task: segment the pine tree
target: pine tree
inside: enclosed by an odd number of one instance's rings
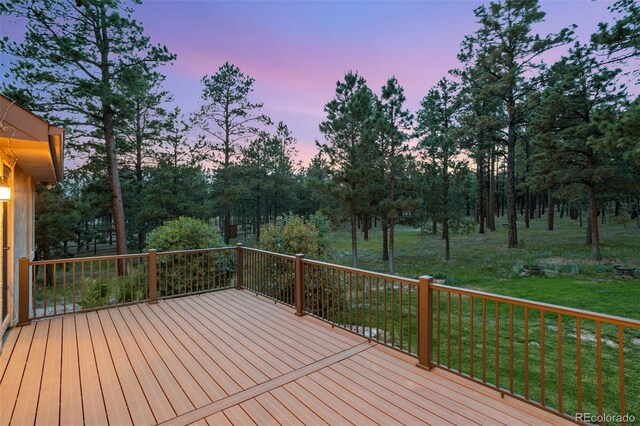
[[[445,242],[445,260],[450,260],[450,229],[451,211],[449,203],[451,202],[451,180],[461,173],[466,173],[464,162],[459,159],[462,150],[460,141],[455,134],[459,112],[461,104],[460,89],[456,82],[443,78],[432,88],[421,102],[421,108],[417,115],[417,121],[416,136],[420,138],[419,146],[423,151],[427,161],[435,170],[440,183],[437,197],[433,197],[438,207],[436,216],[443,225],[442,237]]]
[[[572,35],[572,29],[563,29],[557,34],[552,34],[542,37],[532,34],[533,26],[543,21],[545,13],[540,10],[537,0],[501,0],[476,8],[474,12],[481,25],[475,34],[465,37],[463,44],[463,50],[459,57],[463,62],[470,63],[475,62],[489,78],[488,84],[484,85],[483,94],[487,97],[496,97],[501,99],[506,116],[503,126],[506,130],[505,140],[507,148],[507,203],[508,225],[508,244],[510,248],[518,246],[516,206],[516,144],[519,138],[519,129],[523,126],[526,115],[525,97],[536,90],[538,71],[541,65],[540,56],[554,47],[567,43]]]
[[[231,210],[235,202],[232,186],[232,166],[237,163],[241,145],[246,142],[248,138],[258,133],[256,126],[262,123],[268,123],[270,119],[259,113],[264,104],[252,102],[249,98],[254,89],[254,79],[244,74],[236,65],[225,62],[214,75],[205,75],[202,79],[203,88],[202,99],[203,103],[192,118],[193,125],[204,132],[203,138],[208,141],[212,154],[211,160],[217,165],[219,191],[218,202],[222,207],[224,244],[229,244],[230,233]]]
[[[382,88],[380,100],[380,113],[378,117],[378,124],[380,128],[379,142],[380,158],[382,164],[383,180],[386,187],[386,199],[383,204],[383,214],[389,229],[388,244],[389,273],[394,275],[395,265],[395,226],[400,209],[401,179],[403,172],[404,161],[409,151],[408,142],[413,118],[409,110],[403,108],[406,100],[403,89],[399,84],[396,78],[392,76]]]
[[[118,0],[12,0],[6,4],[9,14],[25,19],[27,23],[24,41],[3,43],[3,50],[11,56],[10,73],[20,85],[4,87],[3,92],[31,100],[29,107],[37,111],[56,115],[63,120],[65,127],[73,126],[93,130],[102,140],[111,195],[111,208],[115,225],[117,254],[127,253],[124,210],[118,164],[115,129],[119,109],[126,103],[126,96],[117,89],[117,80],[131,67],[143,65],[150,70],[175,58],[164,46],[154,46],[143,32],[143,28],[132,16],[133,10],[130,4],[140,4],[137,0],[129,2]],[[119,264],[120,273],[125,273],[124,264]]]
[[[624,162],[620,152],[608,145],[596,119],[598,115],[605,115],[610,119],[615,119],[616,112],[625,95],[624,91],[616,90],[615,79],[619,72],[598,64],[589,48],[576,44],[569,55],[552,66],[548,76],[549,86],[543,93],[532,125],[536,136],[536,150],[533,176],[542,189],[555,185],[567,186],[576,184],[585,186],[588,194],[590,221],[590,236],[593,260],[602,260],[598,222],[598,193],[605,188],[612,188],[615,184],[625,180],[626,173],[622,167]]]
[[[352,263],[355,268],[358,264],[357,239],[357,215],[368,202],[362,195],[372,177],[371,159],[374,148],[373,143],[375,139],[375,98],[371,90],[367,87],[366,80],[355,72],[348,72],[342,81],[337,81],[335,98],[323,107],[327,117],[319,126],[328,143],[318,145],[319,150],[327,157],[331,176],[331,192],[344,206],[346,216],[350,221],[352,248]]]

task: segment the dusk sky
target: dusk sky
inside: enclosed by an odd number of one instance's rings
[[[274,120],[286,122],[297,139],[301,159],[306,162],[315,152],[314,139],[323,140],[317,126],[324,117],[323,107],[333,96],[336,82],[349,70],[356,70],[367,79],[370,87],[377,93],[388,77],[394,74],[405,89],[409,109],[416,111],[420,100],[433,85],[451,69],[459,65],[456,56],[464,36],[477,30],[473,10],[481,1],[323,1],[319,2],[299,1],[219,1],[147,0],[135,13],[154,43],[164,44],[177,55],[176,63],[161,70],[167,75],[166,88],[175,96],[175,103],[187,114],[195,111],[200,101],[201,77],[206,74],[212,74],[226,61],[233,63],[256,80],[253,100],[265,103],[264,112]],[[542,1],[541,6],[547,13],[546,22],[536,29],[542,34],[555,31],[574,23],[578,25],[577,34],[580,40],[587,41],[599,21],[611,21],[611,15],[607,9],[611,1]],[[15,34],[19,29],[5,26],[5,30]],[[557,51],[548,60],[558,57],[563,51]]]

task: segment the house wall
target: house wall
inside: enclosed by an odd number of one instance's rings
[[[12,286],[14,297],[14,306],[18,307],[19,265],[19,258],[26,257],[32,260],[34,255],[34,249],[33,245],[34,237],[34,226],[35,222],[34,211],[35,206],[34,193],[34,185],[30,176],[28,175],[18,167],[15,167],[13,175],[13,192],[12,196],[13,212],[10,216],[9,233],[13,231],[12,240],[13,247],[10,251],[9,261],[11,265],[9,273],[9,280],[14,282]],[[13,314],[12,321],[17,320],[17,309],[14,309]],[[28,300],[32,300],[31,293]]]
[[[8,292],[8,323],[3,323],[0,332],[1,337],[7,327],[17,322],[18,291],[19,281],[19,259],[23,256],[33,260],[34,250],[34,209],[35,205],[34,192],[34,185],[31,177],[16,166],[10,176],[9,183],[12,188],[11,201],[7,203],[8,209],[8,232],[3,243],[5,247],[9,247],[7,255],[7,264],[3,266],[0,256],[0,268],[7,268]],[[28,298],[31,302],[31,294]]]
[[[8,292],[8,314],[6,318],[0,318],[0,350],[2,346],[2,341],[1,336],[3,336],[5,331],[8,327],[10,323],[12,316],[12,309],[13,305],[11,301],[13,291],[11,287],[9,287]],[[3,212],[0,208],[0,248],[5,247],[8,245],[6,241],[7,237],[2,230],[4,218]],[[0,277],[2,277],[2,274],[5,268],[3,261],[2,253],[0,253]],[[3,209],[9,206],[2,206]],[[0,293],[0,298],[4,296]],[[0,167],[3,167],[1,163]],[[2,302],[0,299],[0,304]]]

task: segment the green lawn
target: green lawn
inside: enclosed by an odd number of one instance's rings
[[[631,318],[640,319],[640,279],[626,279],[615,276],[612,265],[621,264],[640,269],[640,230],[633,224],[603,224],[601,230],[603,262],[590,261],[590,247],[584,244],[586,229],[569,220],[558,221],[555,231],[546,231],[546,221],[536,219],[529,230],[520,223],[519,236],[522,248],[506,249],[506,229],[499,223],[499,231],[485,234],[454,235],[451,242],[452,260],[443,261],[444,243],[439,237],[401,226],[396,232],[396,275],[414,278],[427,274],[446,277],[448,285],[471,288],[489,292]],[[562,410],[570,416],[577,411],[576,321],[574,317],[547,313],[543,318],[538,310],[530,309],[527,316],[521,307],[513,308],[513,340],[510,344],[510,314],[508,306],[500,303],[498,316],[493,301],[486,304],[486,328],[483,332],[481,300],[477,299],[472,312],[468,297],[447,299],[445,294],[436,294],[437,313],[434,317],[439,331],[434,342],[434,361],[522,395],[560,410],[559,395],[562,395]],[[583,412],[598,413],[596,335],[595,321],[583,320],[580,326],[581,336],[580,347]],[[619,413],[618,327],[604,324],[602,330],[603,409],[605,413]],[[640,363],[640,332],[626,328],[624,332],[625,378],[628,412],[637,416],[640,411]],[[389,265],[381,260],[381,230],[373,228],[366,243],[359,234],[360,268],[385,273]],[[333,263],[351,265],[350,232],[343,228],[335,234]],[[376,317],[379,301],[376,296],[371,303],[363,291],[363,297],[353,305],[365,313],[357,324],[368,325],[366,312],[374,311],[373,327],[379,327]],[[390,326],[403,335],[416,333],[415,312],[411,323],[404,326],[396,321]],[[524,264],[543,267],[544,275],[532,277],[522,275]],[[473,317],[473,340],[471,338],[470,317]],[[409,350],[416,351],[415,338]],[[526,327],[529,333],[526,340],[523,331]],[[561,390],[558,379],[561,375],[563,379]],[[457,320],[458,311],[462,316],[462,322]],[[544,341],[544,354],[539,346]],[[473,341],[473,357],[469,352]],[[541,328],[546,334],[541,340]],[[475,368],[471,372],[471,357]],[[558,356],[561,345],[561,362]],[[562,333],[557,332],[561,323]]]
[[[522,248],[510,249],[506,247],[507,232],[498,217],[498,231],[484,234],[453,235],[451,241],[451,260],[444,261],[444,241],[438,236],[423,233],[418,229],[399,227],[396,233],[396,274],[411,278],[426,274],[446,276],[448,285],[466,287],[489,292],[632,318],[640,319],[640,279],[625,279],[617,277],[613,271],[613,265],[622,264],[640,268],[640,230],[633,222],[625,226],[611,222],[601,225],[601,233],[603,262],[590,262],[590,247],[584,244],[586,228],[580,228],[576,220],[557,220],[555,231],[547,231],[545,220],[533,220],[530,229],[525,229],[523,223],[519,223],[519,240]],[[358,232],[359,268],[383,272],[388,271],[388,263],[381,260],[381,228],[375,228],[370,231],[369,241],[362,241],[362,233]],[[350,234],[346,228],[335,233],[333,262],[345,265],[351,265]],[[537,265],[544,267],[545,276],[536,277],[521,276],[523,265]]]

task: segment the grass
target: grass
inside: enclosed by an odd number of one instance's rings
[[[414,278],[427,274],[446,277],[448,285],[471,288],[483,291],[636,319],[640,319],[640,279],[626,279],[615,276],[612,265],[621,264],[640,268],[640,230],[633,223],[626,226],[610,223],[601,225],[603,262],[590,262],[590,247],[584,244],[586,230],[572,220],[557,220],[555,231],[547,231],[545,220],[533,220],[529,229],[519,224],[519,241],[522,248],[512,249],[506,248],[507,232],[500,222],[497,231],[484,234],[453,235],[451,239],[451,260],[444,261],[444,241],[437,235],[424,234],[418,229],[399,227],[396,232],[396,275]],[[379,227],[370,231],[369,241],[362,241],[362,233],[358,232],[359,268],[381,272],[388,272],[388,263],[381,260],[382,235]],[[335,233],[333,262],[344,265],[351,265],[351,244],[349,231],[345,229]],[[546,273],[542,276],[521,276],[524,265],[541,265]]]
[[[612,265],[619,264],[639,268],[640,230],[633,225],[603,224],[601,229],[603,262],[590,262],[590,247],[584,244],[585,229],[570,220],[558,221],[555,231],[547,231],[545,222],[533,221],[530,229],[519,228],[521,249],[506,249],[506,230],[500,224],[497,232],[480,235],[454,235],[451,242],[452,260],[443,261],[444,243],[439,236],[428,235],[411,228],[399,227],[396,240],[396,275],[414,278],[427,274],[446,277],[446,284],[608,314],[640,319],[640,279],[624,279],[615,275]],[[596,323],[584,319],[580,325],[580,346],[576,334],[578,327],[574,317],[549,313],[542,316],[539,310],[516,307],[511,312],[506,304],[485,303],[486,315],[483,323],[482,300],[475,298],[472,310],[469,298],[436,292],[434,303],[435,340],[434,345],[434,360],[441,365],[509,390],[571,415],[578,412],[577,350],[580,348],[582,412],[598,413]],[[604,413],[615,414],[620,412],[619,402],[618,327],[604,324],[601,328],[602,396]],[[625,329],[623,334],[624,346],[624,376],[627,399],[627,412],[640,416],[640,334],[638,330]],[[367,326],[367,312],[374,312],[373,327],[391,328],[405,335],[417,333],[415,304],[411,307],[413,318],[409,324],[406,317],[392,324],[380,324],[376,314],[380,301],[376,295],[372,302],[364,291],[361,299],[347,308],[362,311],[363,321],[358,321],[356,326]],[[373,229],[369,241],[359,241],[360,268],[386,273],[389,264],[381,260],[381,229]],[[335,234],[334,263],[351,265],[351,243],[348,229]],[[523,276],[524,265],[541,266],[544,276]],[[398,307],[394,310],[406,312],[408,306]],[[408,350],[415,352],[415,341]],[[524,328],[529,332],[525,339]]]

